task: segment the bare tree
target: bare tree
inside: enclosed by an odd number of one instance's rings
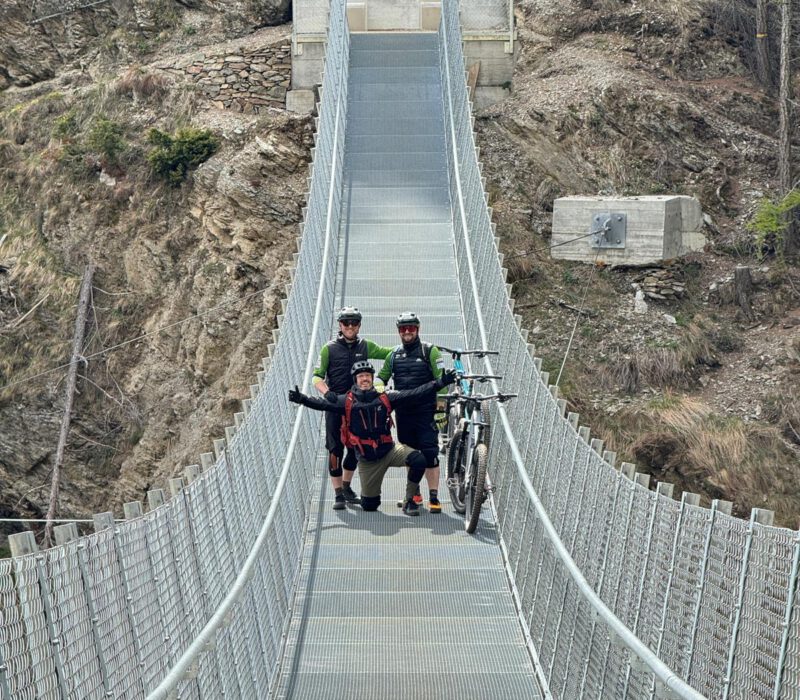
[[[83,344],[87,315],[91,293],[94,265],[90,264],[86,266],[80,292],[74,332],[71,359],[67,377],[64,409],[52,477],[49,506],[46,518],[47,522],[45,528],[44,543],[46,547],[52,546],[53,524],[56,515],[62,468],[71,419],[71,415],[79,363],[81,359],[81,351]]]
[[[790,137],[791,125],[791,36],[791,0],[781,0],[780,72],[779,93],[779,183],[782,197],[792,189],[791,168],[791,141]]]
[[[757,77],[762,86],[767,90],[771,90],[773,86],[773,78],[769,58],[768,14],[768,0],[757,0],[756,5],[756,67]]]

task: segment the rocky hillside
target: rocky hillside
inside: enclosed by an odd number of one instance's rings
[[[311,119],[286,113],[280,105],[288,81],[286,3],[149,0],[120,0],[32,25],[29,3],[5,3],[0,24],[0,514],[34,518],[44,514],[63,401],[64,369],[24,380],[68,361],[78,288],[85,263],[97,264],[92,314],[68,451],[61,513],[82,516],[136,499],[209,449],[247,393],[280,307],[301,214],[312,138]],[[571,405],[622,457],[693,492],[734,500],[740,514],[755,505],[775,508],[784,524],[800,514],[798,473],[800,276],[796,266],[758,246],[747,226],[760,199],[775,192],[775,98],[755,83],[743,29],[752,10],[747,2],[650,2],[522,0],[517,7],[519,59],[510,98],[478,114],[477,127],[497,223],[524,325],[555,379],[573,331],[574,307],[582,310],[560,384]],[[565,194],[694,194],[706,212],[708,250],[659,270],[611,270],[550,260],[548,247],[552,199]],[[153,168],[153,129],[178,141],[180,134],[211,134],[217,149],[205,162],[170,180]],[[736,265],[750,265],[755,285],[749,310],[734,305],[730,282]],[[642,314],[633,309],[633,284],[660,293]]]
[[[137,499],[210,449],[244,399],[267,346],[289,277],[287,265],[296,246],[313,136],[310,118],[287,114],[281,105],[288,81],[289,25],[259,29],[260,15],[222,13],[211,3],[196,3],[191,9],[166,1],[128,4],[129,13],[116,13],[122,2],[48,21],[40,28],[4,23],[0,74],[13,84],[0,94],[0,465],[0,515],[38,518],[44,513],[63,403],[63,368],[25,382],[28,377],[68,362],[78,289],[86,262],[97,264],[91,316],[67,457],[60,512],[79,517]],[[217,144],[215,154],[181,181],[161,178],[149,161],[153,128],[169,136],[209,132]],[[238,80],[245,68],[252,72],[236,100],[223,100],[219,87]],[[155,29],[141,18],[146,8],[165,13]],[[79,38],[67,53],[63,32]],[[283,20],[286,5],[268,21]]]
[[[796,261],[776,255],[749,227],[763,198],[777,196],[777,108],[774,94],[758,85],[753,77],[752,4],[723,2],[636,2],[527,0],[518,5],[520,54],[511,97],[478,115],[479,142],[517,308],[553,382],[561,371],[560,387],[571,407],[623,459],[636,462],[639,469],[710,498],[730,499],[741,516],[755,506],[775,509],[778,522],[797,526],[800,511],[800,275]],[[652,269],[606,269],[551,260],[548,252],[553,198],[576,194],[630,195],[682,193],[698,198],[704,211],[706,251]],[[733,282],[736,266],[750,266],[754,286],[747,306],[736,305]],[[646,309],[633,304],[637,288],[644,292]]]

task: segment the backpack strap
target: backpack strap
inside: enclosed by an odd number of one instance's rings
[[[424,341],[421,342],[423,353],[423,358],[429,367],[430,365],[430,358],[432,350],[432,344]]]
[[[343,444],[348,447],[352,446],[352,434],[350,430],[350,426],[352,406],[354,400],[352,391],[348,391],[345,397],[345,411],[340,431],[340,437]]]
[[[366,445],[375,450],[379,444],[384,444],[394,442],[390,432],[393,425],[391,414],[392,409],[390,400],[385,393],[381,393],[377,396],[387,411],[387,433],[381,435],[379,440],[361,438],[355,434],[350,430],[352,409],[354,399],[352,391],[348,391],[345,398],[345,412],[341,427],[341,439],[343,444],[348,447],[355,447],[363,456],[365,452],[363,445]]]

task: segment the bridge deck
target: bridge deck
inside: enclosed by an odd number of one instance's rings
[[[295,607],[278,691],[279,698],[408,698],[417,696],[487,698],[541,698],[508,586],[491,516],[486,512],[475,537],[464,533],[463,520],[445,499],[443,514],[424,512],[417,519],[404,516],[394,503],[404,492],[405,476],[399,468],[386,477],[380,512],[333,511],[326,477],[314,502]],[[456,280],[436,34],[352,35],[342,226],[336,300],[358,306],[364,313],[364,335],[387,346],[398,343],[393,319],[400,310],[414,310],[423,318],[422,337],[444,345],[463,343],[458,284]]]

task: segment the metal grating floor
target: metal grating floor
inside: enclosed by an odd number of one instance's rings
[[[405,491],[405,470],[395,469],[386,476],[380,511],[369,514],[356,507],[334,512],[330,507],[332,496],[327,477],[322,478],[320,492],[312,506],[301,576],[276,695],[280,698],[336,699],[433,697],[482,699],[542,697],[508,586],[491,513],[486,508],[476,536],[464,533],[463,520],[443,497],[444,513],[432,516],[425,508],[419,518],[405,517],[395,503]],[[399,311],[414,310],[422,319],[422,338],[445,346],[463,345],[460,299],[455,267],[436,34],[352,34],[343,206],[337,285],[337,305],[357,305],[364,313],[363,336],[388,346],[398,343],[394,320]],[[448,495],[443,475],[439,497]]]

